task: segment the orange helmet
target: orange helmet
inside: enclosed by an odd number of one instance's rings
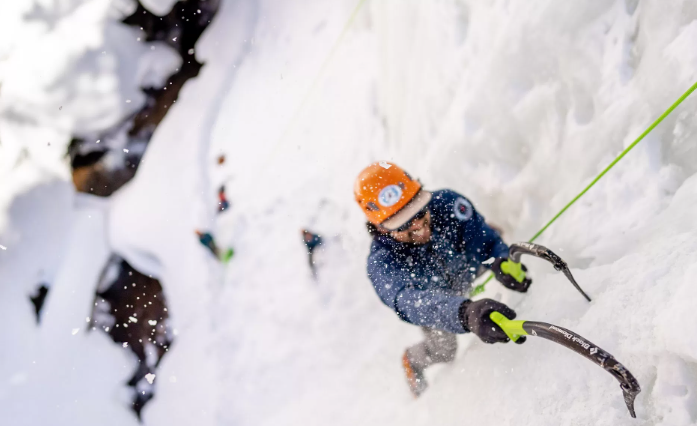
[[[431,197],[431,193],[422,189],[421,184],[402,169],[393,163],[381,161],[372,164],[363,170],[358,176],[354,184],[354,193],[356,200],[363,210],[369,222],[375,225],[379,225],[389,230],[395,230],[406,223],[429,203]]]

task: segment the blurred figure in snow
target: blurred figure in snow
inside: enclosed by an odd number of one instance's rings
[[[208,248],[215,257],[218,258],[220,253],[218,248],[212,235],[208,232],[203,232],[199,230],[195,230],[201,244]]]
[[[314,251],[317,247],[321,245],[323,241],[321,236],[313,233],[306,229],[302,229],[301,232],[303,237],[303,241],[307,249],[309,264],[312,274],[313,278],[316,278],[316,269],[314,261]]]
[[[226,265],[234,255],[234,251],[231,247],[223,251],[220,250],[215,241],[211,233],[207,232],[203,232],[199,230],[195,230],[201,244],[208,248],[215,257]]]
[[[492,299],[470,300],[468,296],[472,283],[481,272],[490,268],[505,287],[518,292],[526,292],[532,281],[525,274],[526,268],[521,264],[508,261],[508,247],[466,198],[452,190],[425,191],[419,181],[394,164],[382,161],[369,166],[360,173],[354,184],[354,197],[368,219],[367,227],[373,239],[367,263],[367,273],[380,299],[404,321],[421,327],[425,338],[422,342],[407,349],[401,360],[411,392],[417,398],[427,387],[424,370],[433,364],[453,361],[457,348],[456,334],[472,332],[486,343],[508,342],[505,332],[489,318],[495,310],[510,319],[516,318],[515,312],[507,306]]]
[[[41,317],[41,313],[46,297],[48,293],[49,289],[48,285],[45,283],[41,283],[36,289],[34,293],[30,295],[30,301],[32,302],[35,311],[37,324],[39,324]]]
[[[218,211],[219,213],[224,211],[229,208],[229,203],[227,199],[226,200],[225,189],[225,185],[221,186],[218,192],[219,203],[218,207]]]

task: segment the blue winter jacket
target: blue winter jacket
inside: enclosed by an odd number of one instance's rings
[[[427,244],[419,245],[400,243],[386,235],[377,235],[373,240],[367,266],[368,274],[381,301],[395,311],[402,320],[414,324],[456,333],[466,332],[459,320],[458,311],[483,261],[493,257],[508,257],[508,247],[496,232],[487,225],[482,217],[465,197],[451,190],[434,191],[428,207],[431,214],[432,238]]]

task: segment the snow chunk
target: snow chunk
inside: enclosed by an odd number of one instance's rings
[[[72,335],[76,335],[79,332],[80,328],[76,328],[72,329]]]
[[[142,0],[141,3],[148,11],[159,16],[165,15],[169,13],[173,6],[176,2],[176,0]]]
[[[697,40],[697,22],[693,22],[680,29],[678,36],[665,48],[664,55],[671,60],[672,63],[676,65],[682,79],[692,81],[697,74],[695,70],[697,63],[697,55],[691,47]]]
[[[149,373],[145,375],[145,379],[147,380],[149,384],[153,384],[154,380],[156,376],[156,375],[152,373]]]

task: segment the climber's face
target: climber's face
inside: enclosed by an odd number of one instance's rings
[[[432,233],[431,226],[431,216],[429,211],[426,209],[418,214],[398,230],[392,231],[385,231],[394,239],[399,242],[419,245],[424,244],[430,241]]]

